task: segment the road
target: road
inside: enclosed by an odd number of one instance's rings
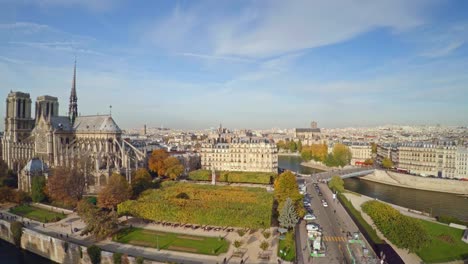
[[[342,206],[337,199],[333,201],[333,194],[326,184],[322,183],[318,184],[321,192],[324,196],[319,196],[312,183],[313,179],[308,177],[303,180],[307,185],[307,192],[311,197],[312,208],[317,218],[314,222],[318,223],[323,229],[323,239],[326,250],[326,257],[321,257],[313,258],[309,257],[310,253],[306,247],[307,239],[307,232],[305,228],[305,221],[301,220],[296,236],[296,240],[298,251],[298,259],[299,263],[351,263],[351,258],[348,253],[346,247],[348,238],[346,236],[347,232],[357,232],[358,228]],[[324,208],[320,199],[325,199],[329,206]]]

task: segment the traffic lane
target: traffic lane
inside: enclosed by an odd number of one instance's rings
[[[321,195],[320,197],[313,186],[309,192],[309,194],[312,198],[311,200],[312,208],[317,218],[314,222],[318,223],[322,229],[322,236],[335,236],[334,233],[337,232],[333,230],[333,225],[336,225],[330,219],[327,213],[327,208],[323,207],[321,200]],[[342,263],[342,254],[338,245],[336,242],[324,241],[326,248],[326,257],[318,258],[314,258],[314,263]]]

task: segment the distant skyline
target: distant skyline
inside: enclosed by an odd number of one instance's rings
[[[0,131],[4,130],[5,98],[10,90],[30,93],[32,101],[45,94],[59,97],[61,115],[67,114],[73,71],[73,57],[77,56],[77,82],[78,112],[85,115],[109,113],[109,104],[116,122],[124,129],[148,126],[193,129],[215,127],[220,123],[229,128],[281,128],[308,127],[313,119],[322,127],[366,127],[390,124],[414,125],[431,124],[468,126],[468,2],[435,0],[327,1],[210,1],[46,0],[0,0]]]

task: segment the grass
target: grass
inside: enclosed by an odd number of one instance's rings
[[[359,223],[365,230],[374,244],[382,244],[383,240],[379,238],[379,237],[374,229],[366,222],[362,216],[361,212],[354,208],[352,204],[343,194],[339,193],[338,197],[343,206],[347,208],[347,211],[351,213],[354,217]]]
[[[10,209],[11,213],[44,223],[55,222],[65,218],[66,216],[65,214],[54,212],[44,209],[35,207],[28,205],[20,205]]]
[[[432,222],[421,220],[423,226],[431,237],[431,242],[427,246],[416,252],[425,263],[433,263],[446,262],[458,260],[468,259],[468,245],[460,240],[463,234],[463,230],[458,229]]]
[[[230,243],[224,239],[213,237],[196,236],[183,234],[163,232],[143,229],[141,228],[128,228],[120,231],[118,234],[114,235],[113,240],[120,243],[130,244],[138,246],[142,246],[156,248],[162,249],[209,255],[218,255],[227,252]]]
[[[136,200],[127,201],[118,205],[118,210],[119,214],[127,214],[142,218],[158,221],[164,221],[205,225],[210,225],[223,227],[227,226],[251,228],[267,228],[271,226],[273,199],[273,194],[268,192],[263,188],[221,186],[205,185],[186,183],[169,182],[165,184],[159,189],[146,191]]]
[[[290,242],[288,242],[288,239],[283,239],[285,240],[279,240],[278,251],[277,255],[283,259],[283,260],[288,261],[294,261],[296,256],[295,255],[296,250],[295,247],[295,239],[290,240]],[[285,255],[281,255],[280,250],[286,251],[288,253]],[[292,237],[292,234],[288,234],[291,235]]]
[[[216,171],[216,181],[221,182],[244,183],[269,184],[270,184],[273,178],[277,176],[277,173],[263,172],[253,172],[231,171]],[[189,180],[206,181],[211,181],[212,175],[212,170],[197,170],[189,173]]]

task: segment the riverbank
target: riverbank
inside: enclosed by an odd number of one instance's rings
[[[300,153],[290,153],[280,152],[279,151],[278,156],[297,156],[297,157],[301,156]]]
[[[406,188],[422,190],[428,191],[448,193],[462,195],[468,195],[468,181],[463,181],[443,179],[422,177],[411,175],[387,171],[379,170],[375,170],[374,173],[361,177],[360,179],[379,183],[389,185]]]
[[[334,169],[329,167],[328,167],[323,164],[322,163],[311,160],[312,161],[304,161],[300,163],[300,165],[311,168],[323,171],[330,171]]]

